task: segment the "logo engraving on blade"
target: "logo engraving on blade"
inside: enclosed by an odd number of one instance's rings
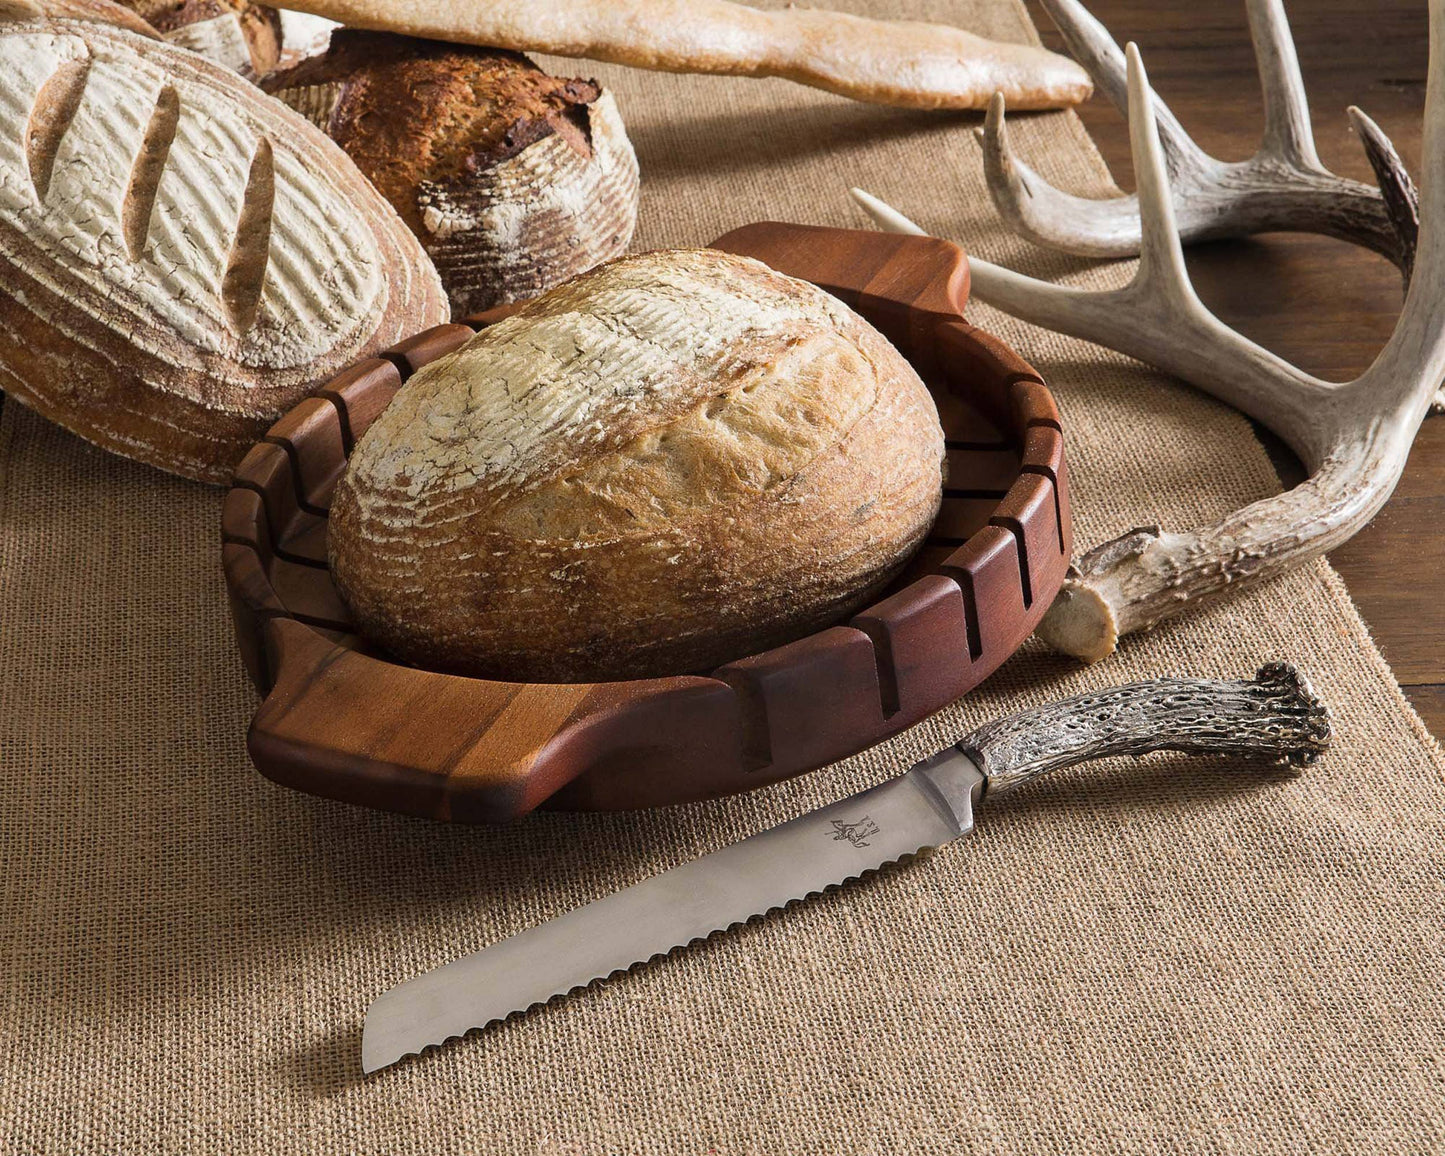
[[[869,840],[880,833],[880,828],[867,814],[855,822],[848,822],[832,819],[831,824],[835,831],[833,841],[847,840],[856,847],[863,848],[870,846]]]

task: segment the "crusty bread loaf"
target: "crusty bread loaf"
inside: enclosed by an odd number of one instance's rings
[[[189,52],[103,24],[53,19],[0,24],[0,388],[98,445],[189,477],[221,482],[276,417],[347,364],[447,318],[446,300],[430,261],[394,213],[337,147],[307,122],[232,73]]]
[[[519,53],[456,46],[386,34],[342,30],[333,35],[328,52],[263,80],[263,87],[303,113],[339,143],[402,216],[433,258],[458,316],[528,298],[625,251],[636,223],[639,169],[612,96],[591,81],[552,77]]]
[[[259,77],[276,68],[281,58],[282,34],[280,13],[274,8],[246,0],[120,0],[130,9],[145,20],[170,42],[195,51],[250,77]]]
[[[328,533],[333,576],[366,635],[407,660],[426,667],[517,680],[594,680],[693,671],[800,636],[858,607],[893,575],[926,534],[940,504],[943,437],[931,397],[907,361],[866,322],[826,292],[749,260],[706,249],[646,253],[614,262],[552,291],[415,375],[360,440],[334,497]]]

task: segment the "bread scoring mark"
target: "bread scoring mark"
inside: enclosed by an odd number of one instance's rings
[[[299,137],[297,121],[249,85],[178,49],[96,24],[78,34],[67,29],[0,28],[0,261],[18,262],[51,293],[72,303],[143,354],[162,358],[168,365],[201,368],[211,356],[228,357],[247,370],[297,369],[355,346],[384,312],[435,282],[415,261],[383,262],[380,229],[350,197],[354,171],[316,153],[319,141]],[[270,245],[253,324],[239,333],[222,292],[260,136],[273,147]],[[63,64],[90,64],[75,116],[55,145],[46,201],[38,200],[28,160],[29,127],[42,90]],[[156,185],[147,222],[143,202],[147,181],[135,171],[166,86],[178,96],[178,120],[164,163],[150,173]],[[189,375],[176,379],[177,392],[187,396],[212,378]]]
[[[168,84],[161,89],[140,149],[137,154],[121,211],[122,225],[128,251],[132,259],[138,259],[144,250],[159,185],[175,135],[180,116],[180,98],[174,87]]]
[[[273,151],[269,140],[264,136],[259,138],[250,168],[232,248],[222,283],[222,298],[233,329],[244,336],[254,325],[267,270],[275,192]]]
[[[39,203],[46,202],[61,141],[77,115],[84,95],[91,62],[87,59],[62,61],[39,91],[26,128],[26,158],[31,181]]]
[[[609,207],[614,183],[627,192],[637,184],[637,163],[610,92],[605,91],[585,110],[597,148],[584,156],[559,135],[549,135],[485,171],[458,182],[419,182],[417,198],[425,230],[440,244],[457,237],[457,260],[465,260],[481,238],[495,248],[496,264],[504,271],[536,260],[539,246],[551,257],[576,246],[596,243],[595,219],[600,207]],[[524,231],[523,223],[540,220],[545,226]],[[624,213],[629,209],[630,196],[622,196]],[[439,254],[447,251],[444,243],[434,246]]]

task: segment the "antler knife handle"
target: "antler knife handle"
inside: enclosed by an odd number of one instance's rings
[[[1162,750],[1204,754],[1244,754],[1300,765],[1311,763],[1330,745],[1330,717],[1298,670],[1285,662],[1262,666],[1254,680],[1156,679],[1073,697],[986,724],[957,745],[986,776],[988,793],[1007,790],[1047,772],[1100,757],[1136,755]]]

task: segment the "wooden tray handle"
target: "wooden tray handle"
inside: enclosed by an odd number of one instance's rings
[[[710,678],[688,677],[595,684],[511,684],[437,674],[376,659],[290,619],[278,617],[265,624],[265,650],[274,683],[252,719],[247,746],[258,769],[285,768],[284,784],[327,797],[435,818],[466,822],[505,822],[532,809],[587,769],[621,768],[632,761],[672,765],[681,778],[728,777],[741,760],[736,696],[728,685]]]
[[[845,255],[830,240],[838,235],[839,229],[777,222],[759,222],[735,229],[713,241],[709,248],[756,258],[775,269],[820,286],[855,309],[866,310],[872,322],[897,344],[908,346],[920,338],[929,341],[928,331],[938,321],[957,321],[968,299],[970,278],[966,255],[956,244],[937,238],[875,232],[854,234],[854,243]],[[481,327],[496,323],[524,308],[526,301],[498,306],[463,319],[470,325]]]

